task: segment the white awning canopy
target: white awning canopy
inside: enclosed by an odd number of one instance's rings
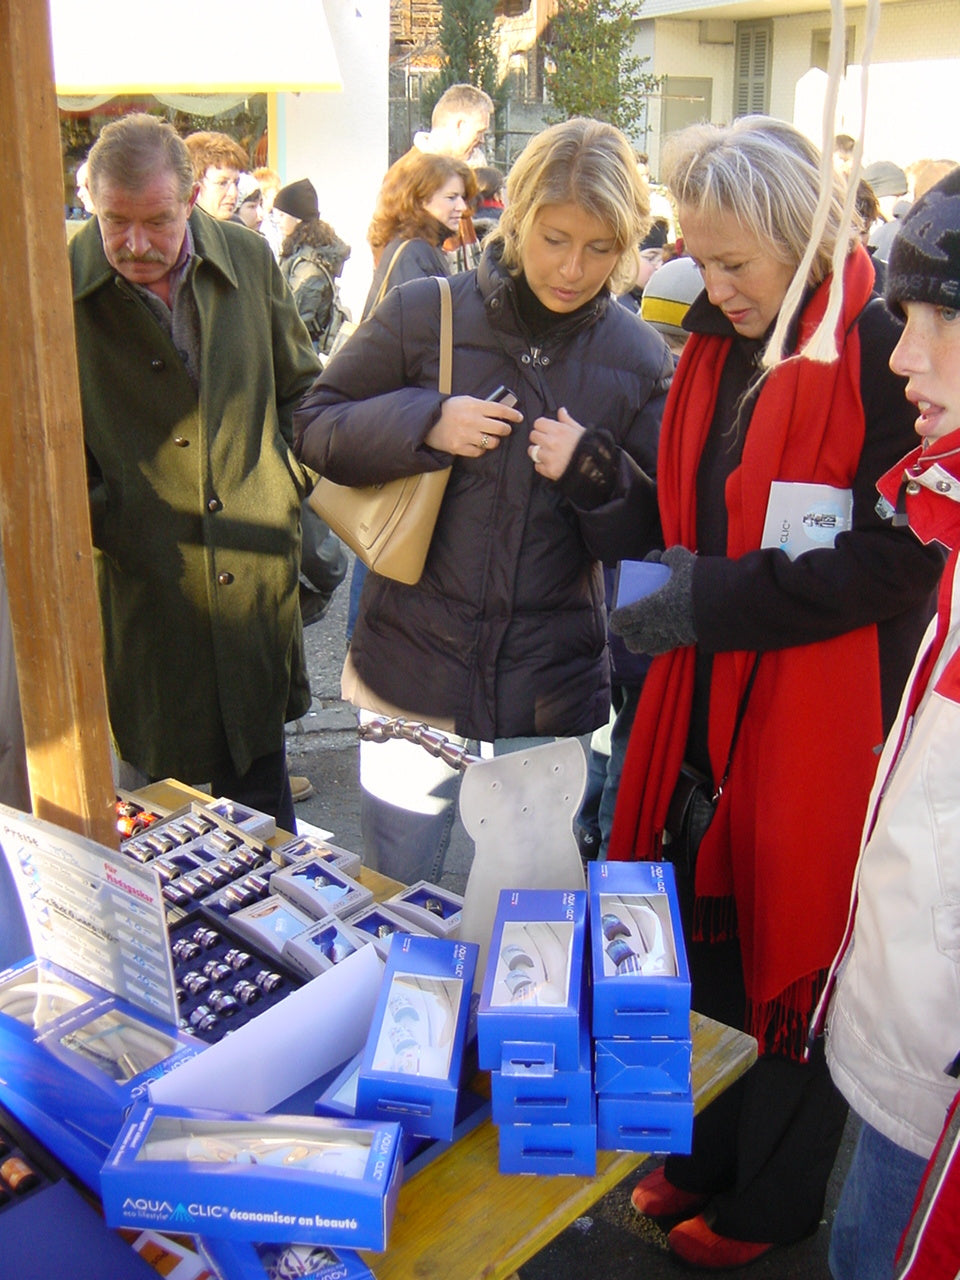
[[[234,93],[341,90],[342,82],[322,0],[287,0],[275,13],[261,4],[251,5],[239,0],[167,0],[159,7],[122,0],[49,0],[56,89],[59,95],[152,93],[156,91]]]

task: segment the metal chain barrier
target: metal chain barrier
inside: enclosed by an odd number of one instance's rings
[[[421,746],[433,756],[441,759],[449,767],[463,772],[469,765],[481,763],[481,758],[468,752],[466,747],[454,744],[443,734],[422,722],[416,722],[402,718],[376,717],[358,725],[358,736],[363,740],[383,743],[392,738],[405,740]]]

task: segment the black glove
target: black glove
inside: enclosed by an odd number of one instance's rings
[[[560,490],[573,504],[584,510],[592,510],[608,502],[614,494],[619,470],[619,449],[612,435],[604,429],[592,428],[584,431],[577,443],[567,467],[557,483]]]
[[[693,571],[696,555],[683,546],[676,545],[663,552],[653,552],[644,557],[648,561],[660,561],[671,569],[670,577],[662,587],[640,600],[613,611],[610,616],[609,627],[614,634],[620,636],[630,651],[655,655],[696,643],[692,591]]]

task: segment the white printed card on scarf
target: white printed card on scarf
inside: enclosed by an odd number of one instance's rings
[[[852,528],[853,491],[815,483],[773,481],[771,486],[760,548],[780,548],[792,559],[810,550],[833,547],[838,534]]]

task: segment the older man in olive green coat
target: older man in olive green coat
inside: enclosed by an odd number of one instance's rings
[[[171,127],[147,116],[129,116],[106,128],[90,156],[89,185],[97,214],[70,243],[77,345],[110,717],[119,756],[151,777],[174,776],[189,782],[210,781],[219,792],[274,813],[286,828],[294,828],[285,759],[283,724],[306,711],[309,701],[298,600],[299,510],[309,482],[292,453],[292,411],[319,371],[311,344],[265,240],[235,223],[214,221],[195,206],[197,191],[185,146]]]

